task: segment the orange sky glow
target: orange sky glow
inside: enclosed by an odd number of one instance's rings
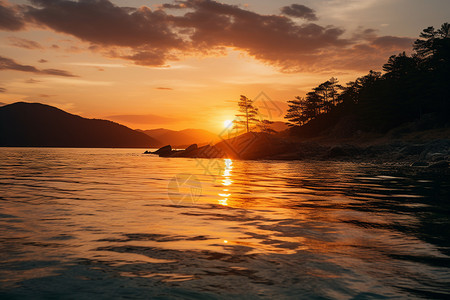
[[[390,55],[411,50],[411,44],[424,27],[437,26],[447,21],[450,2],[445,0],[422,1],[418,0],[360,0],[274,1],[266,0],[238,1],[188,0],[184,1],[98,0],[51,0],[13,1],[0,0],[0,103],[5,104],[21,101],[45,103],[85,117],[109,119],[136,129],[166,128],[170,129],[201,128],[217,133],[224,128],[226,120],[233,120],[240,94],[255,99],[262,91],[279,111],[270,117],[274,120],[282,120],[287,100],[304,95],[313,87],[333,76],[343,84],[367,73],[370,69],[379,70]]]

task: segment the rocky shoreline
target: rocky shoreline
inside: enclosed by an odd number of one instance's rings
[[[364,162],[378,164],[385,164],[441,170],[449,170],[450,162],[450,138],[440,138],[423,141],[396,139],[385,139],[362,142],[358,139],[341,141],[328,139],[321,139],[300,141],[289,138],[261,133],[248,133],[232,139],[224,140],[214,145],[198,147],[195,143],[184,150],[173,150],[169,144],[153,152],[146,151],[147,154],[156,154],[162,157],[216,158],[225,158],[251,160],[299,160]]]

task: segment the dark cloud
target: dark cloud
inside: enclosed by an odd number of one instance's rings
[[[122,122],[126,122],[138,124],[156,124],[171,123],[177,120],[177,119],[150,114],[147,114],[143,115],[114,115],[105,117],[105,119],[108,119],[113,121]]]
[[[256,13],[235,5],[226,4],[211,0],[179,0],[161,5],[159,9],[153,10],[147,7],[136,8],[120,7],[107,0],[31,0],[32,6],[20,6],[26,19],[38,26],[43,26],[59,32],[71,35],[90,43],[89,49],[107,56],[129,60],[139,65],[152,66],[166,66],[168,62],[178,60],[186,56],[205,55],[221,55],[229,49],[240,51],[263,62],[277,67],[286,72],[313,71],[336,68],[340,65],[359,70],[366,70],[373,67],[371,59],[360,60],[360,65],[354,64],[354,55],[359,56],[370,52],[371,57],[380,57],[390,50],[389,55],[404,49],[408,42],[404,38],[392,37],[379,37],[373,29],[358,29],[356,33],[345,39],[343,29],[332,25],[322,26],[311,22],[299,24],[289,17],[302,18],[309,21],[317,20],[314,10],[298,3],[281,8],[283,15],[267,15]],[[335,65],[329,57],[337,58],[340,63]],[[52,73],[56,70],[45,70]],[[373,51],[380,50],[378,54]]]
[[[351,42],[341,37],[345,30],[332,26],[325,27],[315,24],[308,24],[298,25],[291,20],[282,16],[268,15],[261,15],[241,8],[237,6],[219,3],[214,1],[198,0],[177,2],[192,10],[181,16],[174,16],[170,18],[176,26],[183,28],[188,31],[193,48],[200,52],[206,49],[221,49],[227,47],[246,52],[255,58],[280,67],[284,70],[293,69],[302,69],[308,62],[301,58],[305,55],[318,55],[323,49],[344,47]],[[294,62],[294,66],[290,65]]]
[[[0,93],[5,93],[7,90],[4,88],[0,87]],[[0,102],[0,106],[2,106],[2,104],[5,104]]]
[[[9,42],[9,46],[10,45],[17,47],[28,49],[43,49],[43,48],[39,43],[34,41],[16,37],[10,37],[8,38]]]
[[[291,17],[300,18],[310,21],[314,21],[318,20],[314,10],[306,6],[299,4],[292,4],[292,5],[281,8],[281,11],[283,14]]]
[[[40,0],[30,0],[36,7],[29,7],[26,16],[39,24],[47,26],[58,32],[68,33],[86,41],[92,42],[97,44],[132,47],[137,47],[151,44],[159,48],[182,47],[183,43],[181,39],[167,26],[167,15],[161,10],[153,11],[145,6],[139,9],[122,8],[117,6],[107,0],[87,1],[78,1],[54,0],[50,1]]]
[[[364,41],[371,40],[375,39],[378,35],[377,30],[375,29],[358,27],[353,34],[353,35],[352,39],[356,41],[360,41],[360,40]]]
[[[398,48],[408,49],[412,46],[414,39],[404,37],[386,36],[381,36],[383,37],[378,37],[376,38],[372,41],[372,45],[378,48],[387,49],[400,49]]]
[[[25,65],[18,63],[12,59],[0,56],[0,70],[13,70],[17,71],[28,72],[38,74],[54,75],[58,76],[71,77],[78,77],[64,70],[54,69],[44,69],[42,70],[30,65]]]
[[[37,24],[46,26],[56,31],[70,34],[98,46],[109,47],[115,46],[126,47],[128,51],[114,49],[107,52],[113,56],[131,60],[137,64],[152,66],[163,66],[183,55],[212,54],[223,53],[223,49],[230,48],[243,51],[256,58],[275,65],[282,65],[287,59],[303,53],[316,53],[323,48],[332,47],[343,47],[349,42],[342,38],[343,30],[333,26],[324,27],[314,24],[297,25],[291,20],[282,16],[262,15],[246,10],[234,5],[225,4],[210,0],[196,0],[178,1],[174,4],[165,4],[162,8],[188,8],[187,13],[180,15],[171,15],[162,10],[153,11],[146,7],[137,9],[121,8],[106,0],[92,1],[32,0],[34,7],[29,6],[25,15]]]
[[[16,31],[19,30],[23,29],[25,27],[25,23],[20,13],[19,7],[10,5],[7,2],[0,0],[0,30]]]
[[[37,61],[40,63],[47,63],[48,61],[44,59],[41,59]]]
[[[386,62],[386,58],[395,53],[398,53],[400,50],[411,49],[412,39],[408,38],[403,38],[397,37],[393,38],[389,36],[382,36],[362,42],[341,50],[337,52],[329,51],[322,56],[320,62],[315,61],[317,69],[321,67],[324,72],[327,64],[335,69],[348,70],[357,70],[366,71],[370,68],[379,68]]]
[[[165,87],[157,87],[154,89],[161,90],[173,90],[173,88]]]

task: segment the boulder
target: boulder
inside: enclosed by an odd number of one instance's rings
[[[175,157],[195,157],[197,152],[198,148],[197,144],[192,144],[184,150],[174,153],[170,156]]]
[[[192,156],[192,157],[199,158],[222,158],[226,157],[226,154],[220,149],[215,146],[207,145],[204,146],[199,148],[195,151],[191,152]]]
[[[152,153],[155,154],[156,154],[160,156],[167,156],[171,154],[172,153],[172,149],[171,145],[167,145],[162,147],[161,148],[154,152]]]
[[[197,144],[193,144],[191,145],[184,150],[184,152],[188,153],[198,149],[198,145]]]
[[[236,159],[270,159],[272,156],[292,151],[293,145],[283,141],[283,139],[267,133],[253,132],[249,132],[227,140],[223,140],[214,146],[224,153],[227,158]]]

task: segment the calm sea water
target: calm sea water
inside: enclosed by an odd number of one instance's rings
[[[90,149],[0,148],[0,299],[217,299],[240,298],[293,299],[316,298],[320,299],[439,298],[450,297],[450,182],[448,176],[435,173],[417,173],[380,166],[333,162],[314,163],[297,162],[207,160],[164,158],[144,154],[138,149]]]

